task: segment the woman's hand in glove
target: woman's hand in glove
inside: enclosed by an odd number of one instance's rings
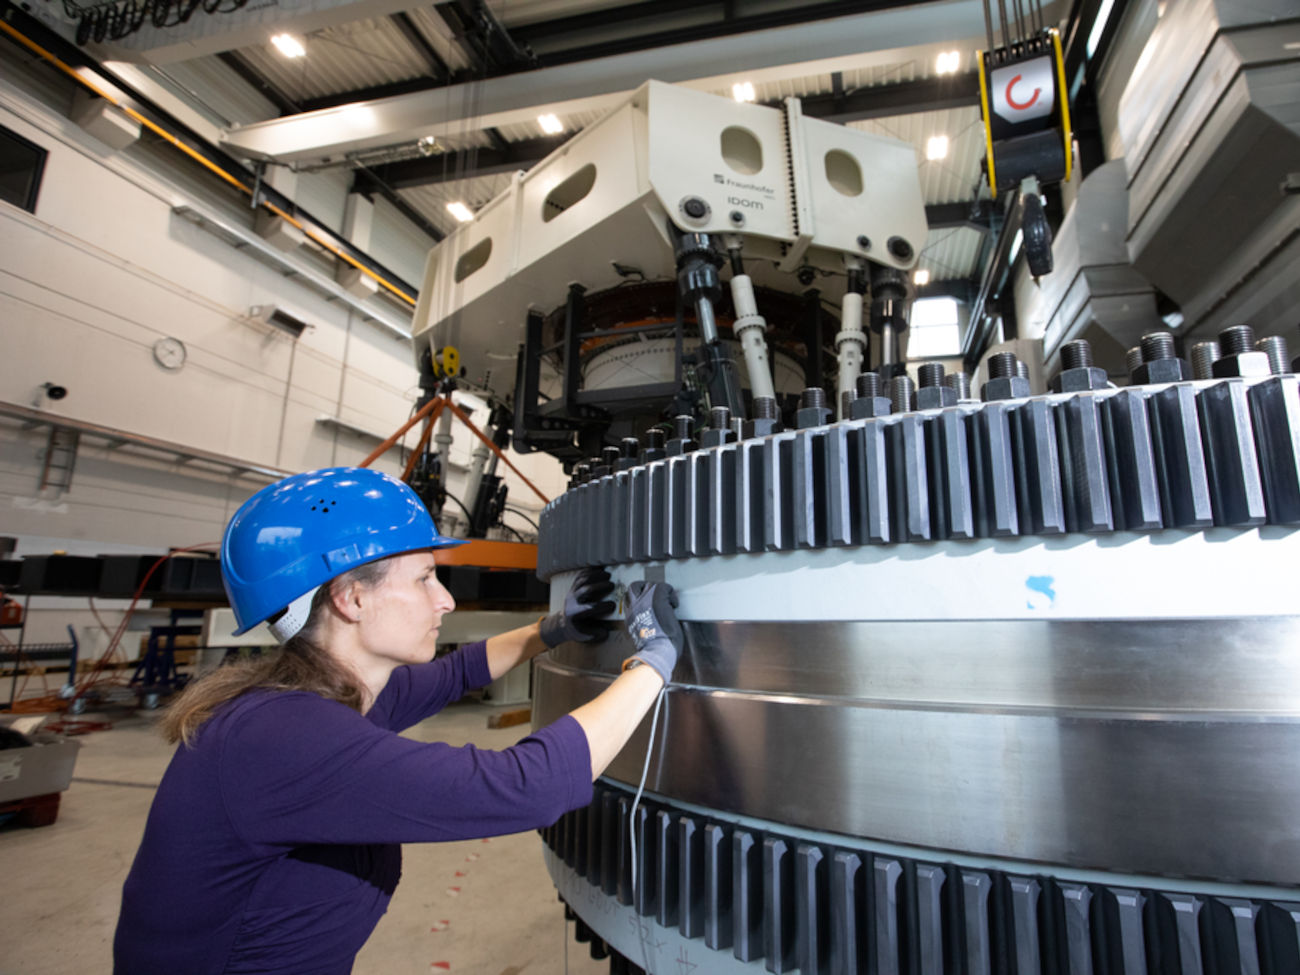
[[[580,572],[565,599],[564,609],[540,620],[539,634],[549,649],[565,642],[600,642],[608,635],[609,625],[602,619],[614,611],[615,605],[609,597],[614,587],[608,572],[602,568],[587,568]]]
[[[639,663],[647,665],[654,669],[667,684],[671,682],[671,675],[684,644],[684,632],[674,612],[679,598],[668,583],[637,581],[628,586],[628,603],[624,623],[637,652],[622,665],[625,670]]]

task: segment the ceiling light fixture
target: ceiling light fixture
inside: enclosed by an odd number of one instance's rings
[[[271,36],[270,41],[285,58],[299,58],[305,55],[305,47],[302,41],[293,35],[286,33]]]
[[[936,59],[936,71],[937,75],[954,74],[960,69],[961,55],[960,51],[951,51],[941,52]]]
[[[564,131],[564,126],[555,114],[548,114],[539,115],[537,120],[543,131],[549,135],[554,135],[559,134]]]
[[[927,160],[937,160],[945,158],[948,154],[949,148],[949,138],[945,135],[931,136],[927,141],[926,150],[926,156]]]
[[[735,101],[743,103],[756,101],[756,93],[753,84],[747,81],[733,84],[732,89],[732,94]]]
[[[446,204],[447,211],[458,221],[463,223],[472,221],[474,218],[474,214],[467,205],[460,201],[454,201]]]
[[[913,279],[915,285],[919,287],[927,285],[931,279],[930,271],[925,269],[919,269],[914,272]]]

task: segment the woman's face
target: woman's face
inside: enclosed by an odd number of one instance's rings
[[[426,551],[402,554],[388,559],[388,570],[383,580],[363,593],[359,635],[364,649],[378,657],[388,659],[399,665],[427,662],[435,656],[439,627],[444,616],[456,607],[450,592],[436,579],[434,555]]]

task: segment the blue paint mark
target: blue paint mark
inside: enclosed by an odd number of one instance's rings
[[[1031,610],[1044,609],[1049,609],[1053,607],[1056,596],[1054,588],[1054,576],[1029,576],[1026,580],[1026,587],[1031,595],[1027,602],[1027,608]],[[1045,603],[1041,597],[1047,598]]]

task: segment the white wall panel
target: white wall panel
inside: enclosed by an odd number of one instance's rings
[[[359,462],[377,442],[318,421],[321,416],[339,416],[377,434],[387,435],[408,417],[418,392],[410,345],[244,251],[177,216],[172,208],[188,202],[240,227],[252,225],[247,201],[233,197],[168,148],[144,143],[113,154],[66,119],[48,90],[23,88],[21,68],[0,69],[0,124],[48,149],[49,155],[35,215],[0,204],[0,399],[264,465],[296,470]],[[232,512],[264,482],[91,444],[81,446],[70,491],[37,497],[46,431],[0,420],[0,533],[19,536],[20,550],[35,554],[59,547],[86,553],[175,547],[217,540]],[[31,639],[59,640],[63,623],[74,622],[93,655],[98,627],[83,601],[56,600],[33,610]],[[305,208],[331,223],[347,189],[339,173],[300,178]],[[383,260],[418,281],[428,242],[397,234],[389,215]],[[298,339],[246,317],[251,305],[277,304],[311,326]],[[170,373],[153,360],[152,345],[164,335],[184,341],[189,356],[181,369]],[[538,478],[550,473],[549,492],[560,489],[558,465],[546,458],[526,461]],[[57,403],[40,395],[45,380],[68,387],[69,395]],[[375,465],[394,474],[401,470],[396,450]],[[463,474],[453,472],[452,490],[463,490]],[[303,254],[298,259],[328,265],[329,259]]]

